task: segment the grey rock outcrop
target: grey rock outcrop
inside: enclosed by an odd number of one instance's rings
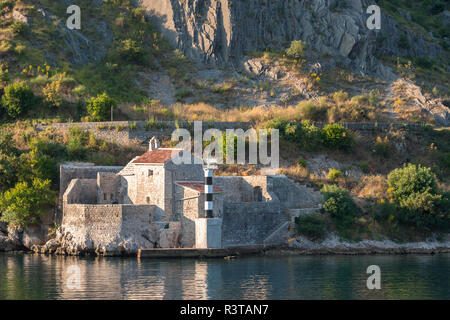
[[[381,76],[386,79],[394,79],[394,74],[375,59],[375,55],[402,56],[409,54],[413,56],[440,57],[443,51],[439,45],[427,40],[421,35],[404,32],[393,18],[383,14],[381,30],[369,30],[365,24],[369,16],[365,11],[370,2],[363,0],[350,0],[346,1],[328,0],[280,0],[263,2],[258,0],[235,1],[223,0],[214,1],[210,0],[138,0],[139,4],[147,9],[149,14],[154,20],[170,43],[184,52],[188,57],[200,62],[206,62],[222,65],[226,64],[239,65],[246,52],[270,48],[286,48],[292,40],[302,40],[307,42],[314,56],[332,57],[337,62],[359,72]],[[405,36],[410,44],[409,48],[399,47],[399,39]]]
[[[2,228],[6,226],[4,224],[0,230],[0,252],[3,251],[14,251],[26,249],[23,245],[22,240],[23,234],[23,230],[19,228],[15,228],[8,226],[6,230]]]

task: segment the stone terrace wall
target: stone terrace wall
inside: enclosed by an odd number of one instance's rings
[[[69,232],[72,236],[72,243],[84,249],[90,249],[105,248],[106,251],[115,251],[120,250],[120,246],[125,246],[128,251],[133,252],[142,247],[151,247],[151,243],[148,239],[156,241],[155,236],[152,232],[152,215],[154,210],[154,206],[148,205],[141,205],[137,206],[129,205],[97,205],[75,204],[69,204],[64,206],[64,212],[62,226],[64,232]]]
[[[254,196],[254,187],[260,187],[262,192],[263,201],[278,200],[277,196],[273,193],[268,180],[267,176],[261,175],[256,176],[217,176],[213,177],[213,184],[223,189],[224,197],[223,201],[230,202],[251,202],[255,201]]]
[[[293,181],[289,179],[283,175],[274,175],[272,176],[268,176],[268,183],[270,189],[276,196],[280,201],[281,206],[284,208],[310,208],[315,207],[322,202],[322,197],[320,192],[312,192],[304,186],[299,186]]]
[[[115,121],[113,122],[91,122],[69,123],[56,123],[48,125],[40,124],[34,126],[37,131],[45,130],[48,127],[52,127],[58,130],[68,131],[70,127],[75,126],[87,131],[92,132],[96,138],[110,142],[120,144],[128,144],[133,141],[143,142],[148,140],[155,135],[160,139],[164,137],[171,136],[172,132],[176,129],[176,123],[173,121],[159,121],[157,126],[150,128],[146,128],[147,121]],[[210,128],[215,128],[220,130],[231,129],[242,129],[246,130],[251,127],[251,123],[245,122],[202,122],[202,130],[204,131]],[[178,124],[180,128],[193,128],[193,122],[179,121]],[[136,124],[136,128],[132,130],[128,127],[132,124]]]
[[[279,227],[286,219],[280,209],[280,205],[278,201],[269,201],[271,202],[224,203],[223,226],[223,246],[230,246],[250,245],[263,244],[263,240]]]
[[[97,181],[94,179],[73,179],[70,183],[65,192],[63,196],[63,200],[64,204],[96,204],[97,200]]]
[[[88,131],[93,132],[96,138],[120,144],[127,144],[134,140],[141,141],[146,141],[155,135],[160,138],[170,136],[173,130],[177,128],[175,121],[159,121],[157,127],[150,128],[146,129],[146,121],[114,121],[112,122],[89,122],[69,123],[39,124],[35,125],[35,130],[40,131],[44,130],[48,127],[52,127],[58,130],[68,131],[70,127],[75,126]],[[424,129],[423,124],[405,123],[372,123],[358,122],[352,123],[339,123],[346,128],[352,130],[365,132],[370,131],[383,131],[393,129],[406,129],[412,131],[420,131]],[[202,122],[202,129],[204,131],[210,128],[215,128],[220,130],[231,129],[240,129],[247,130],[252,126],[252,122],[214,122]],[[178,121],[179,128],[193,128],[193,122],[182,121]],[[136,124],[136,129],[132,130],[129,129],[130,124]],[[328,123],[315,123],[316,126],[322,127]]]
[[[96,166],[91,163],[68,163],[60,165],[60,188],[59,199],[61,199],[64,193],[72,179],[97,179],[97,172],[111,172],[116,173],[120,171],[123,167],[111,166]]]

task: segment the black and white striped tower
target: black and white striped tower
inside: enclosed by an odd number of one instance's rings
[[[205,193],[206,197],[205,202],[205,210],[206,218],[213,218],[213,211],[214,207],[213,198],[213,174],[215,169],[217,169],[217,166],[215,166],[213,161],[209,160],[211,161],[207,161],[204,167],[205,179]]]

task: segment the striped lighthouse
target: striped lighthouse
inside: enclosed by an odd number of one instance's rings
[[[206,196],[205,201],[205,210],[206,218],[213,218],[213,211],[214,207],[213,198],[213,176],[214,170],[218,167],[213,164],[213,161],[207,161],[207,162],[204,167],[205,181],[205,189],[204,191]]]

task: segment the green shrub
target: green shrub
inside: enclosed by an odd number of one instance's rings
[[[335,101],[336,102],[341,103],[345,102],[348,98],[348,93],[341,90],[342,91],[334,92],[333,97],[333,98]]]
[[[404,34],[402,34],[399,39],[398,41],[398,45],[401,49],[405,49],[406,50],[410,49],[410,43],[408,37]]]
[[[420,165],[409,164],[401,168],[395,169],[389,173],[387,179],[388,187],[388,191],[391,197],[391,202],[399,207],[396,219],[400,222],[406,224],[410,224],[420,228],[436,229],[447,228],[450,222],[450,212],[448,204],[449,202],[447,194],[440,194],[435,177],[431,169]]]
[[[4,94],[1,101],[3,108],[5,108],[8,115],[13,118],[17,118],[18,117],[32,108],[36,101],[34,94],[30,87],[23,82],[18,82],[8,85],[4,89]]]
[[[303,57],[304,53],[305,48],[306,50],[307,44],[307,43],[301,40],[295,40],[297,41],[292,41],[290,46],[286,51],[287,56],[296,59]]]
[[[24,35],[28,30],[28,25],[19,21],[16,21],[12,23],[11,27],[13,31],[14,35],[18,36],[19,35]]]
[[[300,115],[302,119],[316,121],[323,121],[325,118],[327,113],[327,109],[324,107],[315,105],[314,103],[307,101],[309,102],[301,102],[297,105],[297,109],[299,110]]]
[[[420,165],[411,164],[411,163],[399,168],[395,169],[389,173],[387,178],[388,190],[393,199],[393,201],[401,205],[404,201],[412,195],[414,195],[427,192],[433,194],[437,193],[438,189],[434,174],[432,172],[431,168],[424,167]]]
[[[69,128],[69,137],[68,142],[66,146],[68,155],[70,160],[84,160],[86,157],[86,147],[88,144],[89,134],[78,127],[74,126]]]
[[[374,144],[374,149],[377,155],[382,156],[380,157],[386,158],[393,153],[394,149],[393,145],[392,145],[387,136],[383,139],[380,138],[382,137],[377,137],[376,141]]]
[[[130,131],[135,131],[137,127],[137,126],[136,122],[132,122],[134,123],[130,123],[128,126]]]
[[[130,63],[141,64],[145,61],[145,55],[144,50],[141,43],[131,39],[127,39],[119,41],[117,48],[117,52],[121,60],[126,61]]]
[[[301,134],[300,136],[301,140],[299,143],[301,147],[308,151],[314,151],[318,149],[322,144],[322,130],[316,126],[309,120],[306,120],[301,122]]]
[[[307,162],[304,158],[300,156],[298,160],[297,159],[297,164],[304,168],[308,167],[307,166]]]
[[[334,181],[343,176],[343,172],[339,170],[334,168],[330,168],[328,174],[328,179],[332,180]]]
[[[305,236],[313,240],[319,239],[323,239],[325,237],[327,230],[326,223],[323,217],[319,214],[306,214],[295,218],[296,232],[297,234]]]
[[[379,95],[377,90],[371,90],[368,97],[368,103],[369,105],[374,107],[374,106],[378,105],[379,98],[378,95]]]
[[[175,93],[175,97],[177,100],[178,101],[182,101],[183,99],[192,95],[192,91],[188,88],[184,87],[183,88],[179,90]]]
[[[442,167],[448,171],[450,171],[450,152],[445,152],[447,153],[442,154],[440,158],[440,162]]]
[[[15,187],[3,193],[0,197],[0,210],[2,213],[0,220],[15,226],[20,226],[24,227],[33,224],[39,223],[39,218],[41,214],[45,213],[50,206],[55,204],[56,194],[51,188],[51,184],[50,180],[43,180],[36,178],[30,184],[26,182],[18,182]]]
[[[323,128],[322,132],[322,136],[324,145],[330,148],[339,149],[347,151],[352,149],[354,145],[354,141],[353,137],[348,130],[345,129],[342,125],[338,124],[328,124]]]
[[[341,188],[335,185],[326,185],[320,190],[324,197],[323,209],[331,216],[335,222],[337,227],[342,230],[351,226],[355,221],[355,219],[358,214],[358,209],[348,191]]]
[[[145,126],[146,130],[146,131],[150,131],[152,129],[161,129],[166,128],[166,125],[158,120],[156,119],[152,116],[147,122]]]
[[[51,156],[39,154],[34,150],[27,154],[22,154],[20,158],[20,162],[18,166],[18,172],[17,174],[19,181],[23,181],[31,183],[36,177],[42,180],[49,180],[56,183],[57,177],[57,165],[55,159]]]
[[[359,167],[364,174],[368,174],[370,171],[369,165],[367,161],[360,161],[358,164]]]
[[[87,101],[87,110],[90,116],[93,121],[103,121],[107,120],[112,108],[113,109],[116,108],[116,101],[110,97],[105,93],[94,97]]]

